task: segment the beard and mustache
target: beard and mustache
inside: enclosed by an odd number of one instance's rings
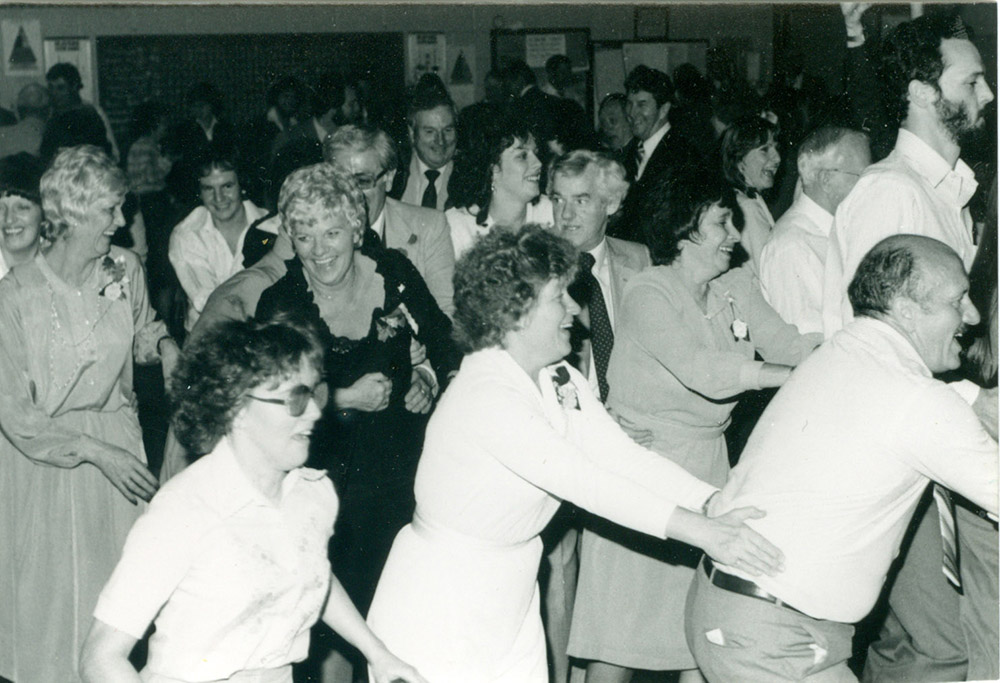
[[[977,118],[973,119],[967,102],[955,102],[947,99],[941,93],[934,106],[942,125],[956,143],[961,147],[965,148],[985,140],[985,120],[981,109],[977,114]]]

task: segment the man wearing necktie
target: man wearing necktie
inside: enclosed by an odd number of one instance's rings
[[[967,269],[976,254],[973,225],[967,204],[978,186],[972,170],[960,158],[962,145],[974,145],[984,130],[983,108],[995,98],[984,78],[984,67],[978,50],[951,17],[929,15],[898,26],[882,45],[883,84],[900,126],[895,147],[887,158],[869,167],[837,209],[828,242],[823,287],[823,327],[828,338],[854,317],[846,288],[862,258],[874,244],[886,236],[901,233],[924,235],[941,241],[955,251]],[[891,588],[888,617],[877,642],[869,650],[864,677],[865,681],[935,681],[998,677],[998,598],[995,588],[990,595],[959,595],[949,582],[949,573],[990,572],[991,580],[970,582],[974,585],[996,585],[997,531],[982,526],[976,510],[961,506],[953,511],[945,491],[938,491],[933,502],[917,512],[913,539]],[[985,543],[993,547],[993,559],[979,558],[972,549],[956,564],[952,553],[956,518],[959,546],[963,533],[986,536]],[[972,646],[985,631],[990,645],[986,650]]]
[[[454,165],[457,139],[456,116],[454,105],[446,94],[432,91],[421,91],[416,93],[410,105],[408,115],[408,128],[412,151],[409,159],[404,159],[391,185],[389,196],[408,204],[443,211],[448,207],[448,186]]]
[[[583,309],[581,315],[584,340],[580,346],[577,366],[588,379],[595,394],[604,402],[608,393],[606,371],[614,341],[614,312],[628,279],[652,263],[646,246],[606,236],[608,220],[619,209],[628,189],[624,167],[606,153],[578,150],[557,158],[551,166],[548,191],[553,204],[554,232],[565,238],[580,250],[581,264],[570,292]],[[570,524],[548,556],[552,571],[545,597],[548,621],[546,631],[556,661],[554,680],[565,681],[565,660],[575,589],[577,528]],[[629,432],[638,442],[649,436],[648,432]],[[585,552],[587,535],[585,531],[583,548]]]
[[[857,317],[798,366],[764,412],[723,489],[707,505],[710,516],[751,504],[767,514],[747,523],[785,553],[783,571],[767,577],[740,563],[729,565],[703,560],[689,594],[685,614],[686,637],[698,664],[708,681],[819,681],[845,683],[857,680],[848,667],[855,624],[867,615],[876,603],[909,522],[931,481],[940,482],[996,515],[998,475],[996,431],[996,388],[985,393],[973,406],[934,375],[959,368],[961,347],[954,337],[980,320],[968,296],[968,279],[958,254],[940,241],[922,236],[899,234],[883,239],[861,260],[848,291]],[[917,675],[908,681],[967,680]],[[941,548],[938,544],[936,573],[941,582]]]

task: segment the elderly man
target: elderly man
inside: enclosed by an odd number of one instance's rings
[[[822,332],[823,277],[828,238],[836,209],[854,186],[863,171],[871,162],[868,139],[863,133],[844,128],[824,127],[812,132],[800,145],[797,163],[803,191],[776,224],[760,256],[760,278],[766,298],[783,319],[797,326],[801,333]]]
[[[901,125],[895,147],[886,159],[869,167],[836,212],[825,261],[823,312],[824,333],[829,336],[853,316],[845,288],[862,256],[882,237],[898,233],[914,233],[939,239],[955,251],[968,269],[974,256],[973,226],[967,205],[978,185],[971,169],[960,158],[962,144],[973,144],[984,130],[983,107],[993,100],[978,50],[955,25],[952,17],[930,15],[898,26],[883,44],[882,68],[887,96]],[[962,680],[970,669],[968,640],[983,622],[992,624],[994,647],[977,660],[985,658],[986,666],[973,661],[971,670],[1000,675],[996,662],[996,593],[985,597],[967,593],[960,597],[943,576],[941,523],[953,534],[957,516],[959,535],[986,535],[985,541],[996,547],[996,530],[980,528],[979,511],[960,507],[954,517],[946,490],[938,489],[935,503],[922,516],[918,512],[918,525],[890,593],[890,609],[879,641],[872,645],[866,664],[866,681]],[[961,562],[960,571],[975,570],[979,563]],[[996,584],[995,571],[991,581],[973,583]]]
[[[14,125],[0,127],[0,158],[23,152],[38,156],[44,130],[50,111],[50,100],[47,90],[37,83],[28,83],[18,92],[16,106],[19,119]]]
[[[745,567],[716,565],[706,558],[688,597],[686,635],[697,662],[710,681],[855,681],[846,663],[851,654],[852,624],[865,616],[875,604],[909,521],[929,481],[942,482],[996,515],[998,474],[997,445],[966,400],[932,375],[958,368],[960,349],[956,337],[966,327],[980,320],[968,297],[968,281],[961,261],[952,249],[932,238],[899,234],[879,242],[861,262],[848,291],[857,318],[801,364],[767,408],[724,488],[710,504],[712,514],[751,504],[767,511],[766,516],[749,524],[785,552],[784,571],[772,577],[756,576]],[[983,405],[996,402],[996,390],[981,398]]]
[[[628,278],[651,264],[647,247],[606,236],[609,217],[618,210],[628,189],[623,166],[605,153],[577,150],[558,157],[551,165],[548,191],[553,204],[554,231],[579,249],[581,265],[570,292],[584,310],[581,317],[589,332],[580,349],[577,363],[582,373],[589,378],[594,394],[606,400],[608,389],[606,371],[614,339],[614,313]],[[553,656],[554,680],[565,681],[568,668],[566,657],[576,586],[577,557],[576,552],[577,531],[572,519],[557,516],[558,527],[545,533],[555,544],[548,556],[551,572],[545,596],[546,630]]]
[[[615,226],[614,235],[635,241],[643,240],[638,230],[638,219],[645,197],[663,176],[672,176],[680,167],[700,161],[700,155],[691,144],[670,127],[669,114],[674,98],[673,84],[667,74],[640,64],[629,73],[624,84],[627,96],[626,112],[633,138],[623,151],[625,168],[633,187],[626,198],[621,223]]]
[[[453,103],[447,96],[431,89],[418,92],[410,104],[408,114],[408,129],[412,152],[409,159],[394,174],[394,181],[390,179],[390,197],[408,204],[443,211],[448,207],[448,186],[453,168],[458,135],[456,125],[456,111]]]

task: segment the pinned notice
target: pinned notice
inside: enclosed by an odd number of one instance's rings
[[[43,56],[40,24],[38,20],[6,20],[0,21],[0,39],[3,50],[3,57],[4,75],[18,77],[39,77],[43,75]]]

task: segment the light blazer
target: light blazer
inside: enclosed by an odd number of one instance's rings
[[[412,205],[387,197],[383,210],[385,215],[384,246],[402,251],[414,265],[423,278],[441,310],[450,317],[453,312],[453,291],[452,278],[454,270],[454,253],[449,229],[443,212]]]
[[[629,241],[606,236],[608,267],[609,265],[611,297],[610,309],[616,323],[620,318],[621,302],[627,281],[640,271],[652,265],[648,248],[644,245]],[[580,350],[578,367],[583,375],[589,377],[589,367],[592,356],[589,337],[584,339]],[[589,309],[584,306],[579,317],[582,324],[590,330]]]

